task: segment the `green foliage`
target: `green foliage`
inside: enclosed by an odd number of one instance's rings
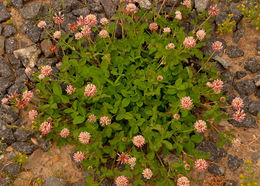
[[[249,160],[247,160],[244,169],[246,171],[246,175],[240,174],[239,178],[240,176],[240,178],[243,183],[242,182],[241,186],[258,186],[258,181],[256,180],[254,180],[254,174],[255,174],[253,170],[252,169],[252,162]]]
[[[258,1],[250,1],[247,5],[243,4],[240,6],[237,7],[240,8],[242,12],[242,14],[251,24],[255,26],[256,30],[259,30],[260,28],[260,8],[259,3],[256,2]]]
[[[78,151],[84,152],[85,160],[81,163],[88,169],[100,177],[95,184],[91,176],[87,177],[87,182],[93,186],[105,176],[113,178],[123,175],[133,180],[134,185],[148,183],[156,183],[156,185],[174,185],[173,179],[177,178],[179,174],[186,175],[189,170],[185,170],[183,161],[188,162],[192,166],[194,160],[200,158],[207,158],[207,154],[200,154],[195,148],[196,144],[201,142],[204,138],[194,129],[194,123],[198,120],[205,120],[210,128],[209,121],[215,119],[218,123],[223,116],[217,103],[222,94],[215,94],[212,89],[206,86],[207,82],[217,79],[216,71],[213,67],[204,69],[199,74],[190,62],[190,58],[196,58],[207,65],[208,57],[203,55],[199,49],[204,45],[204,41],[198,41],[195,47],[188,49],[182,44],[186,36],[180,20],[174,19],[174,15],[162,16],[152,11],[148,13],[144,10],[140,10],[135,15],[118,12],[112,19],[112,23],[103,27],[109,32],[109,37],[105,38],[97,37],[93,42],[89,36],[75,41],[72,34],[63,35],[57,44],[70,53],[63,57],[60,72],[53,77],[48,75],[43,79],[36,78],[36,87],[40,92],[37,96],[41,101],[38,106],[40,114],[35,122],[38,129],[51,116],[52,132],[48,134],[48,138],[57,140],[60,145],[67,143],[76,144]],[[119,170],[120,162],[116,161],[122,152],[136,158],[136,164],[133,170],[128,163],[123,171]],[[174,153],[180,158],[180,163],[174,163],[165,165],[160,156],[166,156],[169,152]],[[189,96],[193,102],[193,107],[189,109],[182,109],[180,99]],[[90,143],[86,144],[80,143],[78,137],[80,132],[87,132],[91,135]],[[133,145],[133,138],[138,135],[142,135],[145,140],[145,145],[139,148]],[[95,85],[97,90],[93,96],[84,96],[85,88],[89,84]],[[152,180],[143,180],[141,172],[146,168],[150,168],[153,172]],[[62,139],[59,134],[63,128],[69,128],[70,136]],[[150,31],[148,25],[155,21],[159,27],[159,31]],[[64,87],[70,85],[77,89],[71,94],[67,94]],[[105,115],[112,121],[105,126],[99,119]],[[197,28],[208,30],[209,25],[203,22],[204,26],[193,25]],[[175,48],[170,51],[165,48],[170,43],[174,43]],[[182,10],[184,18],[189,16],[190,10]],[[92,122],[89,118],[93,113],[99,120]],[[162,33],[165,27],[171,28],[171,33]],[[116,32],[122,30],[122,36],[118,39]],[[180,119],[174,119],[173,114],[179,114]],[[98,28],[93,27],[92,32],[98,32]],[[157,79],[158,75],[163,76],[162,80]],[[196,114],[196,110],[200,110],[202,114]],[[191,31],[188,35],[195,37]],[[196,24],[200,20],[196,20],[192,23]]]

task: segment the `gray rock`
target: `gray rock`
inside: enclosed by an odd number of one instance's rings
[[[228,155],[228,166],[231,171],[235,171],[237,169],[243,164],[243,160],[238,158],[237,156]]]
[[[14,51],[14,56],[22,61],[23,65],[26,67],[34,68],[33,67],[35,66],[38,59],[38,57],[41,52],[41,51],[36,45],[32,45],[32,46],[24,48]]]
[[[219,11],[221,12],[217,15],[216,16],[216,22],[217,26],[218,24],[222,24],[228,17],[228,13],[227,13],[223,11],[224,12]]]
[[[57,58],[40,58],[37,63],[36,66],[39,67],[47,65],[53,66],[57,65],[55,64],[59,62],[58,61]]]
[[[47,177],[45,183],[44,181],[43,186],[62,186],[67,184],[67,181],[63,179],[54,177]]]
[[[259,111],[260,111],[260,101],[252,101],[249,106],[249,113],[253,114],[251,115],[257,116]]]
[[[235,83],[234,86],[235,89],[241,96],[248,95],[252,94],[256,89],[256,87],[254,81],[252,79],[248,79],[246,80],[242,80]]]
[[[238,29],[235,33],[232,39],[233,42],[238,43],[240,39],[244,36],[245,31],[242,27],[241,29]]]
[[[260,158],[260,155],[257,153],[253,153],[252,158],[255,162],[256,161]]]
[[[0,4],[0,23],[7,20],[11,17],[10,13],[6,10],[6,7],[2,4]]]
[[[23,0],[11,0],[12,5],[16,8],[19,9],[21,9],[23,6]]]
[[[235,58],[243,56],[244,54],[243,50],[242,50],[235,46],[231,45],[232,46],[228,46],[226,50],[226,54],[231,58]]]
[[[12,144],[12,147],[16,150],[24,154],[28,155],[33,153],[33,152],[39,147],[35,145],[27,142],[16,142]]]
[[[5,139],[1,142],[4,143],[5,143],[9,145],[13,143],[14,141],[15,143],[15,139],[11,128],[7,127],[4,121],[0,119],[0,138],[4,137],[3,138]]]
[[[69,14],[65,14],[64,17],[64,21],[61,25],[61,26],[66,32],[70,31],[68,29],[68,25],[72,23],[76,22],[77,19],[78,18],[71,13],[67,13]]]
[[[11,123],[11,125],[20,127],[21,126],[26,124],[27,122],[23,119],[19,119],[13,123]]]
[[[16,158],[16,154],[12,151],[11,151],[8,156],[8,159],[12,160],[15,156]]]
[[[22,65],[21,61],[14,57],[16,56],[12,55],[10,57],[9,55],[9,59],[8,57],[10,64],[11,62],[12,67],[16,70],[20,68]]]
[[[23,25],[22,25],[20,29],[21,33],[26,34],[27,34],[30,40],[35,43],[39,41],[41,36],[41,30],[38,26],[37,28],[37,25],[30,21],[28,21]]]
[[[2,30],[3,28],[2,24],[0,24],[0,36],[2,34]]]
[[[10,123],[9,124],[14,122],[18,119],[19,115],[19,110],[16,108],[10,107],[12,106],[5,105],[1,105],[0,108],[0,119],[6,122],[6,123]]]
[[[161,158],[162,160],[165,165],[168,166],[168,159],[170,164],[175,163],[179,163],[180,162],[180,158],[176,155],[172,153],[168,153],[167,155],[163,155],[162,153]]]
[[[23,18],[26,19],[32,19],[36,17],[39,13],[41,9],[42,5],[42,3],[37,2],[33,2],[31,3],[27,6],[21,9],[20,8],[20,13]]]
[[[212,49],[212,45],[215,41],[219,41],[222,42],[223,48],[223,49],[218,52],[215,52],[214,56],[219,55],[221,56],[223,54],[224,50],[227,46],[225,40],[220,38],[212,38],[214,37],[207,39],[205,40],[206,44],[207,45],[203,47],[202,50],[205,56],[206,55],[213,55],[211,54],[215,51]]]
[[[224,176],[225,174],[226,167],[225,169],[225,167],[221,167],[215,164],[211,164],[208,168],[208,171],[215,176]]]
[[[14,52],[13,51],[17,48],[17,42],[15,38],[13,37],[11,37],[5,40],[5,49],[6,53],[10,54]]]
[[[233,82],[235,76],[232,72],[226,71],[227,72],[223,72],[221,75],[221,79],[225,82],[228,82],[229,81]]]
[[[47,40],[43,40],[41,43],[41,48],[46,58],[47,57],[50,57],[54,54],[49,50],[52,45],[53,45],[51,41],[46,39]]]
[[[239,122],[233,119],[227,121],[235,127],[253,128],[254,128],[258,129],[259,127],[254,117],[251,116],[247,114],[244,119],[243,121]],[[230,117],[233,117],[231,114]]]
[[[24,82],[19,82],[17,83],[16,83],[9,88],[8,90],[8,94],[11,94],[17,92],[15,93],[21,94],[23,90],[26,86],[25,86]]]
[[[45,152],[46,152],[50,149],[51,145],[50,141],[47,141],[46,137],[45,136],[39,137],[42,135],[40,133],[36,133],[35,136],[38,142],[41,149]]]
[[[209,4],[209,0],[195,0],[195,7],[197,11],[198,12],[202,12],[206,9],[208,8]]]
[[[5,93],[6,89],[10,87],[11,86],[13,82],[11,81],[13,81],[13,77],[9,78],[11,77],[6,78],[0,77],[0,95]]]
[[[6,61],[0,56],[0,77],[8,77],[12,76],[13,73],[10,67]]]
[[[258,40],[256,46],[256,50],[259,51],[260,51],[260,40]]]
[[[242,71],[237,71],[236,74],[236,78],[239,79],[240,79],[246,76],[248,74],[246,72]]]
[[[222,148],[218,149],[217,146],[218,145],[214,142],[208,141],[204,141],[202,142],[196,147],[199,152],[205,152],[210,154],[210,157],[208,159],[211,161],[217,162],[218,163],[222,158],[226,156],[226,153],[224,149]]]
[[[232,67],[232,63],[229,61],[217,55],[212,58],[213,59],[218,62],[226,69],[228,69],[231,65]]]
[[[0,56],[4,54],[5,51],[4,50],[5,37],[0,35]]]
[[[114,1],[110,0],[100,0],[101,3],[104,8],[104,12],[105,10],[106,17],[110,18],[115,14],[117,7],[117,6]]]
[[[223,185],[226,186],[237,186],[238,182],[233,180],[227,180],[225,184]]]
[[[88,15],[89,13],[90,15],[90,10],[86,7],[84,8],[77,9],[72,11],[73,15],[78,16],[76,17],[83,16],[84,17]]]
[[[91,3],[90,5],[89,3],[90,10],[96,13],[101,13],[103,10],[103,8],[101,4],[99,3]]]
[[[31,132],[27,130],[18,129],[14,132],[14,136],[17,141],[20,141],[25,142],[26,141],[31,137],[32,133]]]
[[[14,26],[12,25],[6,25],[3,30],[3,34],[5,37],[9,37],[15,34],[16,34],[16,30]]]
[[[240,9],[241,8],[237,8],[238,4],[234,3],[231,3],[230,10],[231,14],[233,14],[233,16],[231,20],[231,21],[234,20],[237,22],[235,23],[239,23],[241,20],[243,16],[242,17],[242,13]]]
[[[255,73],[260,70],[260,65],[256,59],[250,59],[245,63],[244,68],[252,73]]]
[[[20,165],[16,164],[17,163],[13,163],[11,164],[10,164],[4,167],[4,172],[13,177],[15,177],[19,174],[21,166],[20,168]]]

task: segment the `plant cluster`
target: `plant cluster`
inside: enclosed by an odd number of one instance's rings
[[[218,30],[221,34],[232,33],[233,31],[233,29],[236,25],[236,21],[231,19],[233,18],[234,15],[233,14],[229,14],[227,18],[222,24],[218,24]]]
[[[259,30],[260,26],[260,6],[256,3],[258,2],[252,1],[250,1],[247,5],[243,4],[240,6],[237,7],[240,8],[242,12],[242,14],[251,24],[255,26],[256,30]]]
[[[249,160],[247,160],[244,169],[245,170],[247,175],[246,176],[242,174],[239,175],[241,176],[239,176],[241,180],[243,183],[242,182],[241,186],[258,186],[258,181],[254,180],[254,174],[255,174],[253,170],[252,169],[252,162]]]
[[[94,174],[87,177],[87,184],[97,185],[106,177],[113,178],[117,186],[124,186],[131,182],[135,185],[147,183],[154,183],[158,185],[172,185],[185,186],[190,184],[187,174],[194,168],[201,172],[207,169],[207,162],[203,159],[208,158],[208,154],[198,152],[194,146],[203,140],[203,133],[210,128],[215,129],[218,123],[227,116],[221,112],[221,108],[226,107],[225,100],[221,93],[223,82],[219,79],[219,74],[209,61],[212,56],[223,48],[222,43],[217,41],[212,44],[213,52],[211,56],[204,56],[199,49],[204,45],[205,38],[209,37],[207,20],[219,13],[219,9],[212,6],[205,21],[199,25],[194,25],[195,30],[186,35],[181,27],[182,21],[190,11],[190,1],[186,0],[176,11],[166,15],[161,15],[154,7],[151,11],[139,10],[134,3],[122,2],[118,11],[111,20],[103,18],[99,21],[103,28],[97,26],[98,21],[95,15],[80,16],[76,22],[69,25],[70,34],[62,35],[60,29],[52,33],[47,30],[45,21],[40,21],[38,26],[48,32],[51,40],[57,43],[49,49],[55,53],[60,45],[64,54],[62,62],[59,66],[59,73],[55,73],[53,67],[47,64],[41,67],[35,79],[37,83],[33,91],[27,90],[21,95],[15,93],[2,100],[3,103],[12,103],[19,108],[30,107],[29,117],[34,123],[34,127],[49,139],[54,139],[60,145],[68,143],[76,145],[77,149],[73,156],[74,161],[84,164],[85,169]],[[241,97],[232,102],[232,107],[237,110],[234,114],[234,119],[241,122],[244,118],[243,103]],[[64,17],[61,13],[55,15],[53,19],[54,25],[59,25],[64,21]],[[167,153],[175,153],[179,158],[179,162],[170,163]],[[201,67],[197,67],[189,61],[195,57],[201,61]],[[27,104],[37,100],[37,105]],[[27,68],[25,73],[30,73],[31,69]],[[94,179],[94,175],[98,175],[98,180]],[[98,33],[97,37],[93,37],[94,33]]]
[[[18,163],[19,165],[23,165],[26,161],[28,158],[29,157],[25,154],[20,153],[14,157],[14,161]]]

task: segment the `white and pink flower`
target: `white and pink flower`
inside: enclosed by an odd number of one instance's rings
[[[184,109],[190,109],[192,107],[193,103],[190,97],[189,96],[181,98],[181,107]]]
[[[194,126],[197,131],[197,132],[202,133],[206,131],[207,130],[207,126],[205,121],[201,120],[199,120],[195,122]]]
[[[90,140],[91,136],[88,132],[81,132],[78,137],[79,141],[83,144],[88,144]]]
[[[185,47],[189,49],[195,47],[196,45],[196,40],[191,36],[189,36],[185,38],[183,44]]]
[[[137,147],[142,147],[145,143],[145,139],[142,135],[138,135],[134,137],[133,140],[133,144]]]
[[[203,159],[199,159],[195,161],[195,168],[200,171],[205,171],[206,170],[208,166],[207,162]]]
[[[60,133],[60,136],[63,138],[67,138],[70,134],[70,133],[69,129],[65,128],[63,128]]]
[[[85,88],[85,90],[84,95],[88,97],[93,96],[94,96],[97,90],[96,86],[92,84],[88,84]]]

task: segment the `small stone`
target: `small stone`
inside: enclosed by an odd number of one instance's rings
[[[240,167],[243,163],[243,160],[238,158],[237,156],[228,155],[228,166],[230,170],[234,172],[234,171]]]
[[[246,72],[242,71],[237,71],[236,74],[236,78],[239,79],[240,79],[246,76],[248,74]]]
[[[26,68],[28,67],[33,68],[35,66],[38,59],[38,57],[41,52],[39,48],[38,49],[37,45],[32,45],[32,46],[24,48],[14,51],[14,55],[16,58],[21,60],[23,64]]]
[[[6,122],[7,123],[12,123],[16,121],[19,117],[19,110],[16,108],[10,107],[12,106],[5,105],[1,105],[0,108],[0,119]]]
[[[23,6],[23,0],[11,0],[12,5],[16,8],[19,9],[21,9]]]
[[[209,0],[195,0],[195,7],[198,13],[199,11],[200,13],[204,11],[204,10],[208,8],[209,4]]]
[[[6,7],[2,4],[0,4],[0,23],[7,20],[11,17],[10,13],[6,10]]]
[[[260,65],[257,61],[256,59],[250,59],[245,63],[244,68],[252,73],[255,73],[260,70]]]
[[[9,61],[14,69],[19,69],[22,65],[21,61],[18,59],[14,57],[16,56],[12,55],[8,58],[9,60]]]
[[[39,41],[41,36],[41,29],[36,25],[38,24],[34,24],[32,21],[28,21],[20,27],[20,29],[21,33],[26,34],[27,34],[30,40],[35,43]]]
[[[142,0],[140,3],[140,7],[146,9],[146,10],[150,10],[151,9],[151,5],[152,5],[150,1],[148,0]]]
[[[4,50],[5,37],[0,35],[0,56],[4,54],[5,51]]]
[[[235,76],[232,72],[226,71],[227,72],[223,72],[221,75],[221,79],[225,82],[229,82],[230,80],[233,84],[233,82]]]
[[[16,164],[17,163],[13,163],[11,164],[10,164],[4,167],[4,172],[13,177],[15,177],[19,174],[20,170],[20,165]]]
[[[196,147],[199,152],[205,152],[210,153],[210,157],[208,159],[211,161],[213,161],[217,163],[224,157],[226,156],[226,151],[222,148],[218,149],[217,147],[217,143],[209,141],[204,141],[202,142]]]
[[[249,113],[253,114],[251,115],[257,116],[259,111],[260,111],[260,101],[252,101],[249,106]]]
[[[231,65],[232,67],[232,63],[229,61],[217,55],[215,56],[211,59],[215,59],[214,60],[219,62],[225,69],[228,69]]]
[[[5,37],[9,37],[15,34],[16,32],[16,30],[14,26],[12,25],[6,25],[3,30],[3,34]]]
[[[72,11],[73,15],[77,16],[77,17],[81,16],[86,17],[88,14],[89,16],[90,10],[86,7],[84,8],[77,9]]]
[[[249,79],[245,79],[247,80],[242,80],[235,83],[234,86],[234,87],[241,96],[248,95],[252,94],[256,89],[256,87],[254,81],[255,80]]]
[[[15,139],[13,135],[12,129],[6,126],[3,120],[0,119],[0,138],[4,138],[5,139],[1,142],[4,143],[5,143],[9,145],[13,143],[14,141],[15,143]]]
[[[16,142],[12,144],[12,147],[16,150],[24,154],[28,155],[33,153],[38,147],[36,145],[26,142]]]
[[[243,50],[242,50],[235,46],[231,45],[232,46],[228,46],[226,50],[226,54],[231,58],[235,58],[243,56],[244,54]]]
[[[0,56],[0,77],[9,77],[13,75],[13,73],[10,67],[6,61]]]
[[[8,94],[12,94],[16,92],[16,93],[21,94],[23,90],[26,86],[23,80],[22,82],[18,82],[11,86],[8,90]],[[28,76],[24,75],[26,78],[27,80],[27,77]]]
[[[221,167],[215,164],[211,164],[208,168],[208,171],[215,176],[224,176],[225,174],[226,167],[225,169],[225,167]]]
[[[161,158],[163,162],[167,167],[168,165],[168,159],[170,164],[176,163],[179,163],[180,161],[179,157],[172,153],[170,153],[166,155],[161,155]]]
[[[15,137],[17,141],[20,141],[24,142],[28,140],[32,134],[31,132],[27,130],[17,129],[14,134],[14,138]]]
[[[245,30],[243,29],[238,29],[235,33],[232,39],[233,42],[238,43],[240,39],[244,36]]]
[[[260,155],[257,153],[253,153],[252,158],[255,162],[256,161],[260,158]]]
[[[232,4],[231,2],[230,11],[232,15],[233,13],[233,18],[232,16],[231,21],[235,20],[237,24],[240,22],[243,16],[242,17],[242,13],[240,9],[241,8],[236,7],[239,5],[233,2]]]
[[[49,57],[53,55],[53,53],[48,49],[52,46],[52,42],[49,40],[43,40],[41,43],[41,48],[45,56],[45,57]]]
[[[7,89],[11,86],[13,82],[11,81],[13,81],[13,77],[9,78],[11,77],[6,78],[4,77],[0,77],[0,95],[5,94],[6,90]]]
[[[254,128],[258,129],[259,127],[254,117],[251,116],[247,114],[244,119],[243,121],[239,122],[233,119],[227,121],[235,127],[253,128]],[[230,117],[233,117],[231,114]]]
[[[258,40],[256,46],[256,50],[259,51],[260,51],[260,40]]]
[[[11,37],[5,40],[5,49],[6,53],[10,54],[14,52],[13,51],[16,49],[17,45],[17,42],[15,38],[13,37]]]
[[[67,181],[63,179],[54,177],[47,177],[45,183],[44,181],[43,186],[63,186],[67,184]]]
[[[103,8],[100,3],[96,2],[98,3],[93,3],[89,4],[90,10],[94,11],[92,12],[101,13],[103,10]]]
[[[20,8],[20,13],[23,18],[26,19],[32,19],[36,17],[40,11],[41,7],[42,7],[42,3],[36,2],[32,2],[32,3],[25,7],[21,9]]]
[[[42,136],[42,138],[40,133],[36,133],[35,136],[38,142],[41,149],[45,152],[46,152],[50,149],[51,145],[50,141],[47,141],[46,137],[44,136]]]

